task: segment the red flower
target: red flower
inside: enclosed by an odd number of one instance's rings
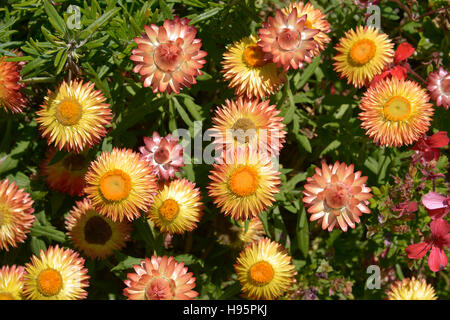
[[[394,64],[397,65],[401,62],[407,59],[413,54],[415,50],[413,46],[406,42],[404,42],[399,45],[395,53],[394,58]]]
[[[415,49],[409,43],[405,42],[398,46],[394,56],[394,64],[386,68],[384,72],[379,75],[375,76],[370,84],[371,87],[377,82],[388,77],[394,77],[402,80],[406,79],[407,75],[408,65],[406,60],[414,53]]]
[[[402,217],[405,213],[409,214],[417,211],[418,207],[418,206],[417,202],[411,201],[406,201],[399,204],[393,206],[392,209],[393,211],[400,212],[398,218]]]
[[[441,131],[434,134],[430,137],[426,135],[417,142],[411,149],[418,151],[425,161],[438,160],[440,156],[440,152],[439,148],[444,147],[449,144],[450,140],[447,136],[447,131]]]
[[[424,242],[408,246],[405,250],[408,255],[409,259],[421,259],[431,248],[431,252],[428,259],[428,264],[430,268],[433,272],[439,271],[446,267],[448,263],[444,248],[450,246],[450,224],[443,219],[439,219],[431,221],[430,227],[432,234],[431,238]]]
[[[422,203],[427,210],[430,216],[433,220],[443,218],[450,210],[450,196],[444,196],[435,192],[430,192],[422,197]]]

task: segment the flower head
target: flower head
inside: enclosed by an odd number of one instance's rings
[[[360,216],[364,213],[368,214],[372,211],[368,208],[369,200],[372,196],[371,191],[365,184],[368,178],[367,176],[361,176],[361,171],[354,172],[354,167],[352,163],[349,167],[344,163],[339,163],[337,160],[334,165],[329,165],[323,162],[321,168],[316,167],[316,172],[312,177],[308,177],[305,186],[303,201],[308,207],[307,212],[311,214],[310,221],[318,220],[324,230],[332,231],[336,225],[346,232],[348,227],[355,228],[355,224],[360,222]]]
[[[57,149],[51,149],[46,153],[46,158],[41,165],[41,172],[43,176],[46,176],[46,183],[50,188],[72,196],[80,196],[84,194],[85,182],[84,177],[87,171],[89,164],[89,160],[85,153],[78,153],[71,152],[67,154],[62,158],[60,160],[53,163],[52,162],[57,153]]]
[[[387,293],[388,300],[437,300],[437,297],[434,288],[423,279],[417,279],[414,277],[410,278],[405,278],[401,281],[397,281],[391,285]]]
[[[429,192],[422,197],[422,203],[427,210],[430,216],[433,220],[443,218],[450,210],[450,196],[444,196],[438,193],[434,192]]]
[[[126,287],[122,292],[130,300],[190,300],[199,295],[196,291],[192,290],[196,285],[192,272],[188,272],[188,268],[184,266],[183,262],[177,263],[173,257],[162,257],[152,256],[151,259],[147,258],[141,261],[140,265],[133,265],[135,273],[129,273],[125,282]]]
[[[184,166],[183,152],[183,148],[181,144],[179,144],[178,138],[174,138],[170,133],[165,137],[160,137],[158,133],[154,132],[152,138],[144,137],[144,146],[141,146],[139,149],[146,161],[151,163],[154,169],[153,173],[160,178],[166,180],[174,177],[179,168]]]
[[[285,140],[284,138],[287,133],[283,130],[286,125],[282,122],[283,118],[276,116],[281,112],[277,110],[275,105],[269,105],[269,101],[259,102],[255,100],[246,100],[240,97],[235,101],[226,100],[224,105],[216,110],[213,120],[214,126],[211,131],[211,134],[214,139],[213,143],[216,145],[216,149],[224,153],[228,150],[250,146],[269,156],[274,155],[278,155]]]
[[[131,150],[114,148],[111,152],[104,152],[94,161],[91,164],[85,178],[86,182],[86,186],[85,191],[92,204],[96,211],[110,218],[114,221],[132,220],[140,216],[140,210],[146,212],[152,202],[153,196],[157,189],[156,178],[153,174],[153,168],[136,153]]]
[[[23,296],[22,292],[23,288],[23,283],[25,271],[24,267],[14,265],[10,267],[8,266],[3,266],[0,270],[0,300],[23,300]]]
[[[434,160],[438,160],[440,156],[440,151],[439,149],[444,147],[449,144],[450,140],[447,136],[447,131],[441,131],[434,134],[430,137],[426,135],[419,139],[418,141],[411,149],[416,151],[424,160],[428,162]]]
[[[433,272],[437,272],[444,269],[448,262],[444,248],[450,246],[450,224],[442,218],[440,219],[436,219],[431,222],[430,227],[432,234],[431,238],[425,241],[425,242],[409,245],[405,250],[408,255],[409,259],[420,259],[431,249],[428,261],[428,265]]]
[[[176,233],[183,233],[187,231],[191,231],[197,227],[197,223],[201,219],[203,206],[199,189],[195,188],[195,184],[185,179],[176,179],[163,187],[155,197],[154,201],[147,214],[150,219],[160,228],[162,232],[167,232],[171,234]]]
[[[291,258],[282,247],[281,245],[267,238],[264,238],[247,246],[240,254],[234,266],[238,279],[241,284],[243,293],[245,297],[253,299],[260,299],[271,300],[279,297],[286,292],[294,281],[295,269],[291,262]]]
[[[387,35],[379,32],[375,27],[367,27],[358,26],[355,31],[351,29],[346,33],[345,37],[341,38],[339,43],[335,48],[339,53],[333,58],[336,62],[334,64],[334,69],[339,72],[341,77],[347,78],[348,84],[352,83],[355,87],[359,88],[368,83],[378,74],[381,74],[387,65],[392,62],[394,53],[393,48],[393,43],[389,40]]]
[[[428,90],[430,91],[431,97],[436,103],[437,106],[442,106],[447,110],[450,105],[450,73],[446,70],[444,68],[440,67],[438,71],[433,72],[428,75]]]
[[[258,32],[260,40],[258,44],[263,51],[272,55],[272,61],[277,64],[277,67],[283,67],[285,71],[292,68],[297,69],[302,67],[304,61],[308,62],[312,62],[313,51],[317,46],[313,38],[320,30],[305,27],[307,16],[298,17],[296,7],[288,14],[283,14],[281,10],[277,10],[274,18],[269,16],[268,20]]]
[[[9,111],[13,113],[21,113],[26,107],[27,100],[23,94],[20,90],[24,85],[20,81],[21,79],[20,72],[22,65],[18,62],[5,61],[9,56],[0,57],[0,105],[5,111]]]
[[[130,240],[131,226],[128,222],[114,222],[109,218],[101,215],[92,208],[90,199],[83,199],[82,201],[78,201],[72,209],[66,219],[65,223],[69,239],[73,242],[75,247],[88,257],[92,259],[103,259],[113,254],[115,250],[119,250],[123,248],[128,240]]]
[[[17,247],[19,243],[23,243],[29,233],[35,219],[33,214],[34,210],[32,206],[34,202],[28,193],[24,192],[24,189],[19,189],[15,182],[11,182],[7,179],[0,182],[0,249],[4,249],[8,252],[10,247]]]
[[[200,70],[206,62],[203,58],[208,54],[204,51],[200,50],[202,43],[200,39],[195,38],[198,30],[193,26],[188,25],[190,20],[186,18],[181,19],[176,15],[173,20],[166,19],[161,27],[154,24],[145,27],[145,33],[140,37],[133,38],[138,45],[132,52],[131,60],[136,63],[133,72],[141,74],[144,87],[152,87],[154,93],[159,92],[174,92],[178,94],[183,87],[191,87],[191,85],[196,83],[196,77],[202,74]]]
[[[244,151],[240,148],[236,153],[228,152],[224,158],[225,162],[220,164],[213,164],[213,169],[208,177],[212,180],[208,186],[210,196],[214,198],[214,202],[226,216],[231,215],[233,219],[238,220],[239,219],[244,220],[258,216],[268,206],[275,200],[274,196],[279,190],[278,186],[280,182],[279,177],[280,173],[274,169],[272,161],[267,157],[262,154],[257,153],[255,149],[249,148]]]
[[[359,118],[362,122],[361,127],[366,130],[366,134],[376,142],[383,146],[388,146],[399,147],[403,145],[411,144],[420,139],[428,130],[434,110],[432,104],[428,103],[429,98],[425,91],[416,83],[411,81],[393,78],[380,81],[374,86],[369,88],[362,99],[359,107],[363,112],[359,113]]]
[[[282,70],[277,69],[276,65],[271,62],[271,57],[263,52],[261,48],[257,44],[258,39],[253,35],[235,42],[231,45],[227,47],[227,51],[224,54],[222,63],[223,69],[224,79],[230,81],[229,88],[235,88],[235,93],[237,96],[244,95],[249,99],[266,97],[274,93],[286,79],[285,74]]]
[[[34,256],[31,258],[31,262],[26,265],[26,274],[24,278],[24,294],[27,299],[36,300],[78,300],[85,299],[87,295],[86,287],[88,287],[88,279],[87,270],[84,265],[85,261],[83,258],[79,257],[78,253],[70,249],[60,248],[58,245],[54,247],[49,247],[47,251],[41,250],[40,257]]]
[[[306,17],[305,26],[307,28],[319,31],[312,37],[316,45],[312,50],[312,57],[317,56],[320,52],[324,50],[326,46],[331,40],[329,36],[326,34],[330,32],[330,23],[326,19],[326,15],[322,13],[320,9],[315,9],[311,3],[305,3],[301,1],[293,2],[287,7],[282,9],[282,13],[289,15],[295,8],[297,11],[297,15],[299,18]]]
[[[49,144],[55,144],[59,150],[64,149],[78,153],[98,143],[107,133],[105,126],[110,124],[111,118],[111,111],[108,104],[102,103],[106,100],[101,91],[94,89],[94,83],[79,81],[75,80],[68,83],[64,82],[59,86],[55,92],[49,92],[45,98],[45,102],[37,113],[38,117],[37,120],[43,137],[46,138]]]

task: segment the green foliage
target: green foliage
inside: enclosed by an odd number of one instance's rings
[[[113,120],[107,137],[88,152],[92,161],[100,152],[117,147],[137,148],[143,144],[143,137],[151,135],[155,130],[164,136],[178,128],[188,129],[192,136],[200,134],[193,123],[200,120],[204,131],[212,126],[211,119],[214,109],[235,96],[221,76],[221,62],[226,45],[256,32],[261,25],[275,10],[288,4],[287,0],[225,0],[221,1],[187,0],[114,1],[110,0],[76,1],[18,0],[0,8],[0,54],[10,56],[9,60],[26,62],[21,72],[29,107],[23,114],[12,115],[0,109],[0,181],[8,177],[32,195],[37,218],[25,243],[9,252],[0,251],[0,264],[26,264],[32,254],[38,255],[50,245],[72,246],[66,235],[64,220],[77,199],[49,189],[40,175],[40,167],[48,146],[38,130],[36,115],[48,90],[53,90],[59,83],[80,77],[95,84],[104,94],[112,108]],[[394,176],[403,177],[410,169],[411,152],[408,147],[396,148],[377,147],[366,135],[360,126],[358,105],[363,92],[347,85],[333,70],[334,47],[348,29],[364,23],[364,12],[348,0],[318,0],[310,2],[325,12],[332,27],[329,35],[332,41],[322,53],[303,69],[290,72],[286,84],[269,99],[280,110],[286,124],[287,140],[280,156],[281,186],[274,205],[259,215],[268,237],[283,245],[292,257],[297,273],[297,283],[284,298],[302,299],[312,294],[322,299],[383,299],[389,281],[383,280],[383,290],[368,290],[365,286],[367,265],[379,264],[385,273],[393,274],[398,278],[420,274],[429,277],[441,298],[448,298],[449,279],[442,272],[435,274],[426,269],[421,262],[411,262],[404,253],[405,246],[422,240],[415,230],[427,230],[429,219],[424,208],[420,208],[416,220],[408,223],[409,230],[404,233],[392,233],[392,227],[406,224],[392,213],[392,203],[386,202],[394,187]],[[164,246],[164,235],[143,218],[134,221],[132,239],[124,250],[103,261],[87,260],[90,277],[89,299],[122,299],[123,281],[133,265],[154,254],[171,256],[184,263],[195,276],[200,299],[239,299],[241,289],[233,269],[239,251],[217,241],[215,226],[222,215],[207,194],[208,175],[212,166],[192,162],[178,175],[193,181],[201,189],[205,213],[197,229],[190,233],[173,238],[171,246]],[[154,94],[150,88],[144,88],[139,75],[132,72],[133,64],[129,57],[136,45],[133,39],[143,33],[145,25],[159,24],[175,15],[190,18],[208,55],[197,84],[179,94]],[[339,230],[323,231],[316,222],[311,222],[302,201],[303,184],[322,160],[352,163],[368,177],[375,196],[371,201],[372,214],[361,217],[362,222],[346,233]],[[382,1],[381,27],[397,44],[408,40],[417,50],[409,61],[416,73],[425,79],[436,65],[428,62],[440,52],[445,54],[438,58],[445,67],[449,65],[449,37],[438,15],[441,11],[430,13],[426,1],[413,1],[414,20],[393,1]],[[431,132],[448,130],[449,113],[442,108],[436,108]],[[410,200],[420,202],[421,196],[434,187],[429,183],[419,192],[412,193]],[[448,165],[447,156],[441,156],[437,168],[444,174]],[[444,1],[427,1],[434,10],[442,8]],[[385,258],[380,258],[388,238],[391,244]],[[443,181],[438,181],[438,192],[448,193]],[[70,11],[69,5],[76,5],[80,13],[78,25],[75,11]],[[60,152],[53,159],[52,164],[63,158],[66,153]],[[416,187],[421,184],[418,173],[413,179]],[[24,53],[20,57],[14,48]],[[413,80],[421,80],[411,74]]]

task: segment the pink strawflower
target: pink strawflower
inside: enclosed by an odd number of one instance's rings
[[[439,148],[445,147],[449,144],[450,140],[447,136],[447,131],[441,131],[434,134],[430,137],[426,135],[419,140],[411,149],[417,151],[425,161],[438,160],[440,156],[440,152]]]
[[[431,248],[431,252],[428,259],[428,264],[430,268],[433,272],[437,272],[444,269],[448,263],[448,262],[444,248],[450,246],[450,224],[443,219],[436,219],[431,222],[430,227],[432,234],[431,238],[423,242],[415,244],[408,246],[405,250],[408,255],[409,259],[421,259]]]
[[[428,90],[430,91],[431,97],[436,103],[437,106],[441,106],[448,110],[450,103],[450,73],[446,70],[444,68],[440,67],[438,71],[433,72],[428,75]]]
[[[258,33],[260,38],[258,44],[264,52],[271,54],[273,62],[277,64],[277,67],[283,67],[286,71],[290,69],[297,69],[302,67],[304,61],[309,63],[312,62],[313,50],[318,47],[314,40],[314,36],[319,33],[320,30],[313,29],[305,27],[307,16],[298,17],[297,8],[294,8],[289,14],[285,14],[281,10],[277,10],[275,18],[269,17],[267,22],[263,23],[263,28],[259,29]]]
[[[154,174],[158,176],[161,179],[167,180],[175,176],[175,172],[179,171],[179,168],[184,166],[183,151],[182,145],[178,143],[178,138],[173,138],[171,134],[169,134],[165,137],[161,137],[157,132],[154,132],[152,137],[144,137],[144,146],[141,146],[139,149],[142,154],[144,159],[152,164],[154,168]]]
[[[154,93],[159,92],[174,92],[178,94],[183,87],[191,87],[191,85],[196,83],[196,77],[202,74],[200,70],[207,61],[203,58],[208,54],[204,51],[200,50],[202,46],[202,40],[195,38],[198,30],[193,26],[189,25],[190,20],[186,18],[181,19],[176,15],[173,20],[166,19],[161,27],[154,24],[144,27],[145,31],[141,37],[134,38],[134,41],[138,44],[137,48],[133,50],[130,59],[136,64],[132,71],[140,74],[144,87],[152,87]]]
[[[450,210],[450,198],[448,195],[447,197],[435,192],[429,192],[422,197],[422,203],[427,210],[430,216],[433,220],[443,218]]]

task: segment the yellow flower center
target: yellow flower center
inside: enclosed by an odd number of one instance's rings
[[[388,120],[395,121],[400,121],[406,118],[410,115],[411,110],[411,106],[408,100],[400,96],[394,96],[386,102],[383,109],[385,115]]]
[[[100,190],[102,194],[107,200],[114,201],[119,201],[125,198],[129,195],[131,188],[131,180],[128,174],[119,169],[115,169],[108,172],[101,177],[100,184]]]
[[[311,22],[309,22],[311,21],[307,19],[305,23],[304,27],[311,29],[314,29]]]
[[[91,244],[96,244],[103,245],[111,238],[112,234],[112,230],[109,224],[101,217],[97,216],[92,216],[86,223],[84,227],[84,237],[87,242]]]
[[[242,166],[242,167],[235,169],[231,175],[229,182],[229,187],[235,195],[243,197],[248,196],[254,194],[257,189],[258,185],[258,175],[257,171],[253,168],[248,166]]]
[[[329,186],[324,190],[324,192],[325,200],[327,205],[331,208],[335,209],[339,209],[343,207],[347,204],[348,200],[349,197],[347,188],[341,185],[337,184],[333,184]]]
[[[175,200],[171,199],[168,199],[164,201],[159,210],[159,212],[163,218],[169,221],[170,221],[174,220],[177,216],[179,212],[179,208],[180,209],[178,204]]]
[[[178,42],[182,42],[181,38],[177,42],[169,41],[168,43],[164,43],[159,45],[155,51],[154,56],[154,60],[157,67],[161,70],[165,72],[172,72],[177,70],[181,64],[183,60],[183,51],[181,47],[176,43]]]
[[[267,62],[264,58],[264,53],[260,47],[256,44],[252,44],[245,48],[243,56],[245,63],[251,67],[260,67],[264,66]]]
[[[247,118],[239,118],[234,124],[232,128],[233,132],[233,136],[236,141],[243,143],[248,143],[248,142],[256,133],[256,127],[255,123],[251,120]]]
[[[10,217],[9,208],[4,204],[0,203],[0,227],[4,224],[6,224],[8,220],[9,215]]]
[[[261,261],[256,263],[250,268],[249,275],[252,281],[258,284],[263,285],[267,284],[272,280],[274,276],[274,272],[273,268],[268,262],[264,261]]]
[[[62,125],[66,126],[70,126],[74,125],[78,123],[82,115],[82,107],[77,101],[73,100],[65,100],[60,102],[56,108],[56,112],[55,115],[57,119]]]
[[[375,44],[372,40],[367,39],[363,39],[358,41],[352,46],[352,47],[350,51],[350,56],[353,61],[358,64],[363,65],[367,63],[374,57],[376,49],[376,45]]]
[[[61,275],[59,272],[50,268],[45,270],[41,271],[37,278],[37,287],[40,293],[47,297],[57,295],[62,288],[63,283]]]
[[[3,292],[5,293],[0,293],[0,301],[3,300],[15,300],[12,294],[7,292]]]

